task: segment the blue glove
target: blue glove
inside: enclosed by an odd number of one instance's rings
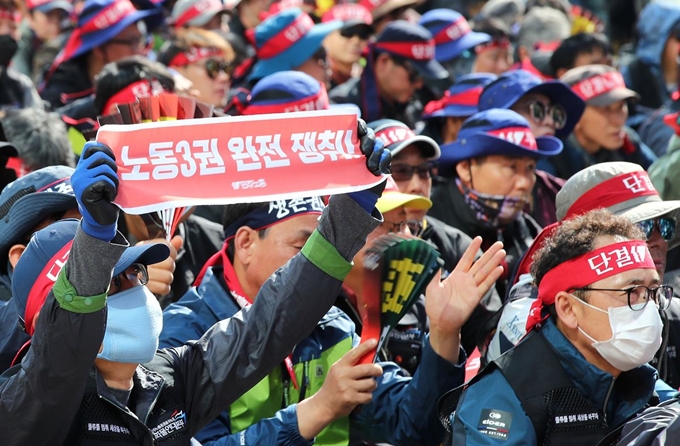
[[[377,176],[390,173],[391,159],[391,152],[385,148],[382,140],[376,139],[374,131],[366,126],[366,122],[359,118],[358,123],[358,135],[360,139],[360,148],[362,152],[366,157],[366,164],[369,171]],[[353,199],[365,210],[370,214],[373,210],[378,199],[381,196],[387,182],[385,181],[371,188],[357,192],[347,194]]]
[[[119,209],[112,201],[116,198],[119,184],[114,154],[108,146],[98,142],[86,142],[80,160],[71,178],[71,182],[78,204],[79,210],[82,216],[82,228],[89,236],[108,242],[115,238]]]

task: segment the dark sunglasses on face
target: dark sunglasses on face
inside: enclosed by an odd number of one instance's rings
[[[355,36],[362,40],[368,40],[373,33],[372,29],[364,26],[354,26],[347,29],[340,30],[340,35],[348,39],[355,37]]]
[[[420,179],[425,180],[431,178],[433,166],[429,163],[424,163],[417,166],[413,166],[408,164],[392,164],[391,167],[392,176],[395,181],[410,181],[415,173]]]
[[[549,106],[539,101],[531,101],[528,105],[532,119],[539,124],[543,122],[548,114],[552,117],[554,125],[557,130],[564,128],[567,120],[567,113],[563,106],[559,104],[554,104]]]
[[[422,76],[418,70],[407,60],[399,58],[393,58],[394,63],[404,68],[408,72],[408,76],[409,82],[414,83],[419,82],[423,80]]]
[[[220,72],[224,72],[228,76],[230,77],[234,70],[234,67],[232,63],[215,59],[208,59],[205,63],[205,68],[208,75],[212,79],[217,78]]]
[[[665,241],[670,241],[674,238],[676,229],[675,220],[671,218],[660,218],[656,219],[649,219],[637,223],[638,226],[644,233],[647,240],[652,236],[655,228],[658,228],[660,234]]]

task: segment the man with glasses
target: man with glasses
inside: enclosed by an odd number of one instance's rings
[[[430,138],[422,135],[416,135],[404,124],[398,121],[385,119],[372,122],[367,125],[375,131],[377,137],[385,143],[385,148],[391,152],[393,159],[391,171],[398,188],[403,194],[416,195],[429,199],[432,191],[432,177],[437,170],[436,163],[440,156],[439,146]],[[428,209],[412,207],[405,204],[406,220],[421,222],[422,232],[418,235],[425,240],[432,242],[438,249],[445,263],[444,269],[451,272],[473,240],[462,231],[426,214]],[[471,352],[476,346],[479,329],[483,321],[501,308],[501,301],[494,287],[493,288],[488,291],[462,329],[462,344],[466,351]],[[424,334],[427,330],[427,321],[423,313],[414,311],[417,318],[416,328]],[[416,360],[413,368],[418,365]]]
[[[129,56],[146,54],[150,43],[149,34],[163,19],[161,12],[155,9],[137,10],[130,0],[87,0],[78,16],[77,23],[65,45],[46,74],[40,86],[40,94],[51,106],[56,109],[77,99],[89,96],[93,93],[93,86],[95,78],[106,64]]]
[[[360,78],[353,78],[331,90],[329,94],[330,99],[337,103],[353,103],[361,109],[362,117],[368,122],[385,118],[398,120],[413,128],[420,119],[423,105],[416,98],[416,92],[426,81],[447,78],[448,72],[435,60],[435,45],[431,32],[419,25],[400,20],[387,25],[374,42],[369,45],[366,66]]]
[[[597,163],[612,161],[626,161],[636,163],[646,169],[656,160],[656,156],[640,139],[636,132],[627,126],[628,112],[627,100],[639,98],[634,91],[626,88],[623,77],[615,68],[605,65],[586,65],[569,70],[560,79],[570,86],[575,93],[585,101],[586,107],[571,136],[565,140],[565,150],[551,161],[557,176],[567,179],[584,168]]]
[[[529,334],[515,347],[489,365],[466,386],[455,390],[442,400],[440,413],[452,437],[444,444],[492,444],[515,445],[566,444],[595,445],[612,431],[645,408],[652,401],[657,372],[648,363],[661,345],[663,325],[658,313],[670,304],[672,289],[663,285],[652,256],[647,248],[642,231],[627,218],[613,215],[604,210],[595,210],[562,223],[550,239],[536,254],[532,269],[539,291],[526,325]]]

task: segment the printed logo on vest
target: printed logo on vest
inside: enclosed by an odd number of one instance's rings
[[[186,414],[182,411],[175,410],[172,415],[171,418],[161,423],[155,427],[150,430],[155,440],[163,438],[169,435],[174,434],[179,431],[186,427]]]
[[[584,413],[575,413],[556,415],[554,418],[554,424],[557,426],[562,426],[569,425],[571,426],[576,425],[598,423],[600,422],[600,417],[599,413],[595,412],[586,412]]]
[[[478,424],[478,431],[483,434],[490,437],[504,441],[507,441],[512,421],[512,413],[495,409],[483,409]]]

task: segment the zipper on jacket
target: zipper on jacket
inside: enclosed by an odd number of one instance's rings
[[[608,388],[604,401],[603,406],[603,417],[605,425],[608,426],[607,413],[607,409],[608,401],[609,399],[615,383],[616,379],[617,378],[613,377],[611,383]]]
[[[115,408],[123,413],[127,415],[137,422],[141,424],[146,432],[152,444],[156,443],[155,442],[154,437],[149,428],[126,406],[125,407],[127,411],[122,409],[119,404],[115,403],[106,397],[98,393],[97,392],[98,397],[103,400],[110,404]]]
[[[301,386],[299,398],[299,402],[303,401],[306,397],[306,391],[309,385],[309,361],[305,362],[304,361],[303,374],[302,384]]]

